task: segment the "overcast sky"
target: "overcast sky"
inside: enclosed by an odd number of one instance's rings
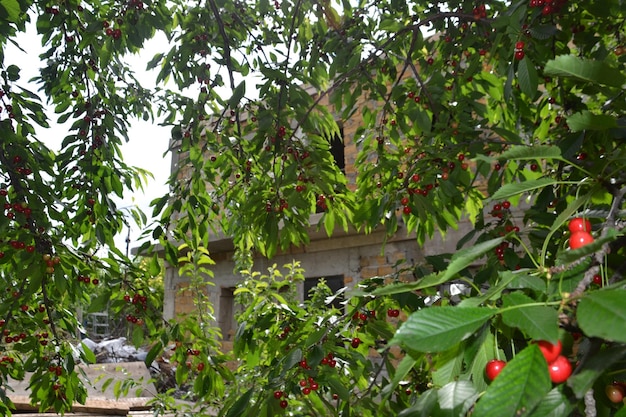
[[[131,166],[136,166],[150,171],[154,177],[147,185],[144,192],[139,192],[134,194],[128,193],[124,200],[119,202],[119,207],[135,205],[140,208],[150,217],[149,205],[150,201],[165,194],[167,190],[166,182],[169,174],[170,166],[170,154],[165,155],[170,135],[170,128],[159,126],[155,123],[132,119],[129,135],[130,141],[122,146],[122,152],[126,163]],[[15,64],[21,68],[19,84],[36,93],[37,85],[28,85],[28,80],[39,74],[40,65],[39,54],[43,51],[40,40],[33,25],[29,25],[28,31],[24,34],[20,34],[17,39],[18,43],[27,53],[22,52],[9,43],[5,52],[5,65]],[[158,51],[158,47],[168,48],[164,38],[148,43],[143,55],[128,57],[138,75],[138,79],[147,86],[153,86],[156,74],[145,72],[146,63]],[[51,129],[39,128],[36,136],[50,148],[58,152],[63,139],[68,133],[67,127],[55,125],[57,116],[50,110],[47,115],[50,119]],[[131,233],[131,247],[137,245],[136,240],[140,231],[135,228]],[[124,250],[126,235],[118,237],[118,248]]]

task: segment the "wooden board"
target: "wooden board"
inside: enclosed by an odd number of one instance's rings
[[[109,363],[86,365],[78,365],[82,371],[78,371],[81,378],[85,381],[88,392],[86,404],[74,404],[72,412],[79,412],[98,413],[102,415],[118,415],[125,416],[132,410],[149,410],[150,408],[147,404],[156,394],[156,388],[150,380],[151,375],[143,362],[129,362],[125,363]],[[9,380],[9,385],[13,391],[7,390],[7,395],[14,404],[16,411],[38,411],[37,407],[31,405],[28,388],[30,377],[28,373],[23,381]],[[123,393],[116,399],[115,392],[115,385],[124,383],[132,379],[132,384],[125,397]],[[104,384],[110,380],[108,386],[103,390]]]
[[[74,404],[71,412],[94,413],[110,416],[118,416],[116,415],[126,416],[132,410],[148,410],[151,408],[147,404],[152,398],[139,397],[139,398],[113,400],[113,399],[93,399],[88,398],[84,404]],[[39,409],[30,403],[30,398],[26,396],[20,396],[12,395],[10,397],[15,406],[15,411],[36,411]],[[48,412],[46,415],[50,415]]]

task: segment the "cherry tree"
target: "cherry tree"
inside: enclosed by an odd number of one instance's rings
[[[624,238],[624,84],[624,7],[620,0],[583,2],[528,0],[513,2],[282,1],[114,2],[64,0],[55,4],[7,0],[0,2],[2,49],[32,20],[44,46],[36,92],[28,88],[17,64],[2,52],[0,194],[4,207],[0,253],[3,378],[20,378],[33,371],[32,398],[43,408],[65,409],[85,399],[85,390],[74,371],[75,363],[95,360],[85,346],[78,357],[72,347],[78,325],[70,307],[100,289],[93,308],[105,305],[131,318],[137,344],[147,335],[154,339],[149,361],[173,344],[177,383],[191,384],[198,415],[217,409],[221,415],[534,415],[622,415],[625,373]],[[346,297],[343,311],[325,304],[331,292],[322,284],[304,305],[292,294],[303,273],[297,265],[250,273],[252,252],[272,258],[280,249],[307,244],[311,214],[321,212],[320,226],[330,234],[337,228],[356,227],[364,233],[383,228],[391,237],[402,223],[420,244],[470,218],[475,228],[457,244],[457,252],[429,258],[431,264],[411,271],[416,281],[402,282],[398,274],[364,281]],[[210,280],[212,263],[207,241],[212,230],[232,235],[243,280],[236,294],[244,306],[233,352],[221,352],[214,329],[191,316],[160,331],[150,310],[156,297],[146,282],[159,272],[157,242],[166,261],[198,284]],[[139,269],[113,242],[129,220],[113,198],[141,188],[146,173],[126,165],[119,148],[134,117],[158,117],[170,126],[179,169],[171,174],[169,194],[153,201],[154,223],[136,209],[131,216],[147,229],[139,252],[151,258],[148,268]],[[158,32],[170,42],[147,63],[157,77],[156,89],[145,88],[125,60]],[[334,160],[330,145],[346,121],[357,121],[355,136],[346,139],[356,152],[354,171],[343,173]],[[458,300],[445,295],[435,306],[427,301],[443,283],[464,282],[470,290]],[[69,126],[60,150],[45,146],[45,128],[54,121]],[[209,318],[212,307],[199,291],[199,317]],[[227,365],[233,356],[241,359],[236,371]],[[163,406],[173,403],[167,392],[158,399]]]

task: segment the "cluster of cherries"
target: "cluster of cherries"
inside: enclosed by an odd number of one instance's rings
[[[21,157],[21,156],[17,155],[13,157],[13,163],[15,166],[15,171],[19,174],[27,176],[31,174],[32,174],[32,170],[24,165],[26,164],[25,163]]]
[[[135,293],[132,297],[127,293],[123,298],[125,302],[133,304],[135,307],[135,311],[138,312],[147,310],[147,296],[137,293]],[[140,326],[144,324],[144,322],[141,318],[136,316],[132,314],[127,314],[125,319],[129,322]]]
[[[8,219],[12,220],[15,219],[16,214],[19,213],[23,214],[27,218],[31,217],[32,211],[25,202],[21,203],[13,203],[5,202],[3,206],[6,212],[5,215]]]
[[[567,0],[530,0],[529,5],[532,8],[541,8],[541,14],[545,16],[555,13],[559,12],[563,6],[567,3]]]
[[[78,281],[83,283],[88,284],[92,283],[93,285],[97,285],[99,284],[99,280],[100,279],[96,278],[91,279],[89,276],[83,275],[79,275],[77,278]]]
[[[191,368],[195,365],[194,364],[193,358],[199,356],[201,352],[197,349],[193,349],[189,348],[187,350],[188,359],[185,364],[186,364],[187,368]],[[202,372],[205,368],[205,363],[203,362],[199,362],[195,367],[198,372]]]
[[[590,232],[591,232],[591,224],[589,220],[583,218],[574,218],[569,222],[568,227],[570,232],[569,245],[570,249],[574,250],[582,247],[594,241],[594,239]]]
[[[313,391],[317,391],[320,387],[318,382],[311,376],[300,378],[299,384],[302,395],[310,395]],[[282,390],[275,390],[273,394],[274,398],[280,401],[279,405],[282,408],[288,408],[288,393]],[[336,365],[336,361],[332,352],[330,352],[322,359],[321,364],[329,366],[334,368]],[[302,359],[299,363],[300,368],[306,371],[311,369],[311,368],[306,359]],[[333,400],[338,398],[338,394],[333,394],[332,396]]]
[[[541,351],[546,360],[551,381],[556,384],[564,383],[568,379],[572,372],[572,366],[568,359],[565,356],[561,355],[562,345],[560,341],[555,344],[542,340],[535,342]],[[506,361],[494,359],[487,363],[485,370],[485,374],[490,381],[493,381],[500,373],[506,365]]]

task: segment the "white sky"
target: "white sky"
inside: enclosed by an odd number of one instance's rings
[[[133,119],[128,133],[130,141],[122,145],[122,154],[127,165],[139,167],[150,171],[154,177],[145,187],[144,192],[128,193],[124,199],[118,203],[118,207],[137,206],[150,218],[151,212],[149,205],[150,201],[163,195],[168,191],[166,184],[170,169],[170,154],[164,155],[167,149],[171,128],[160,126],[156,123]],[[20,34],[17,38],[18,45],[28,53],[23,52],[8,43],[5,53],[5,65],[15,64],[21,68],[20,79],[17,84],[38,94],[36,84],[29,84],[28,80],[39,74],[40,65],[39,54],[43,51],[33,23],[28,28],[27,32]],[[146,64],[158,50],[159,46],[163,48],[168,48],[167,41],[163,38],[149,42],[141,56],[135,55],[128,58],[129,65],[136,71],[138,80],[147,87],[153,87],[156,73],[145,73]],[[53,150],[58,151],[63,139],[68,133],[68,129],[54,123],[58,117],[51,109],[48,113],[51,129],[40,128],[34,124],[37,129],[37,137]],[[138,245],[136,241],[141,231],[135,227],[131,232],[131,248]],[[126,231],[116,239],[118,248],[124,252],[126,235]],[[130,223],[134,225],[133,220],[129,219]]]

